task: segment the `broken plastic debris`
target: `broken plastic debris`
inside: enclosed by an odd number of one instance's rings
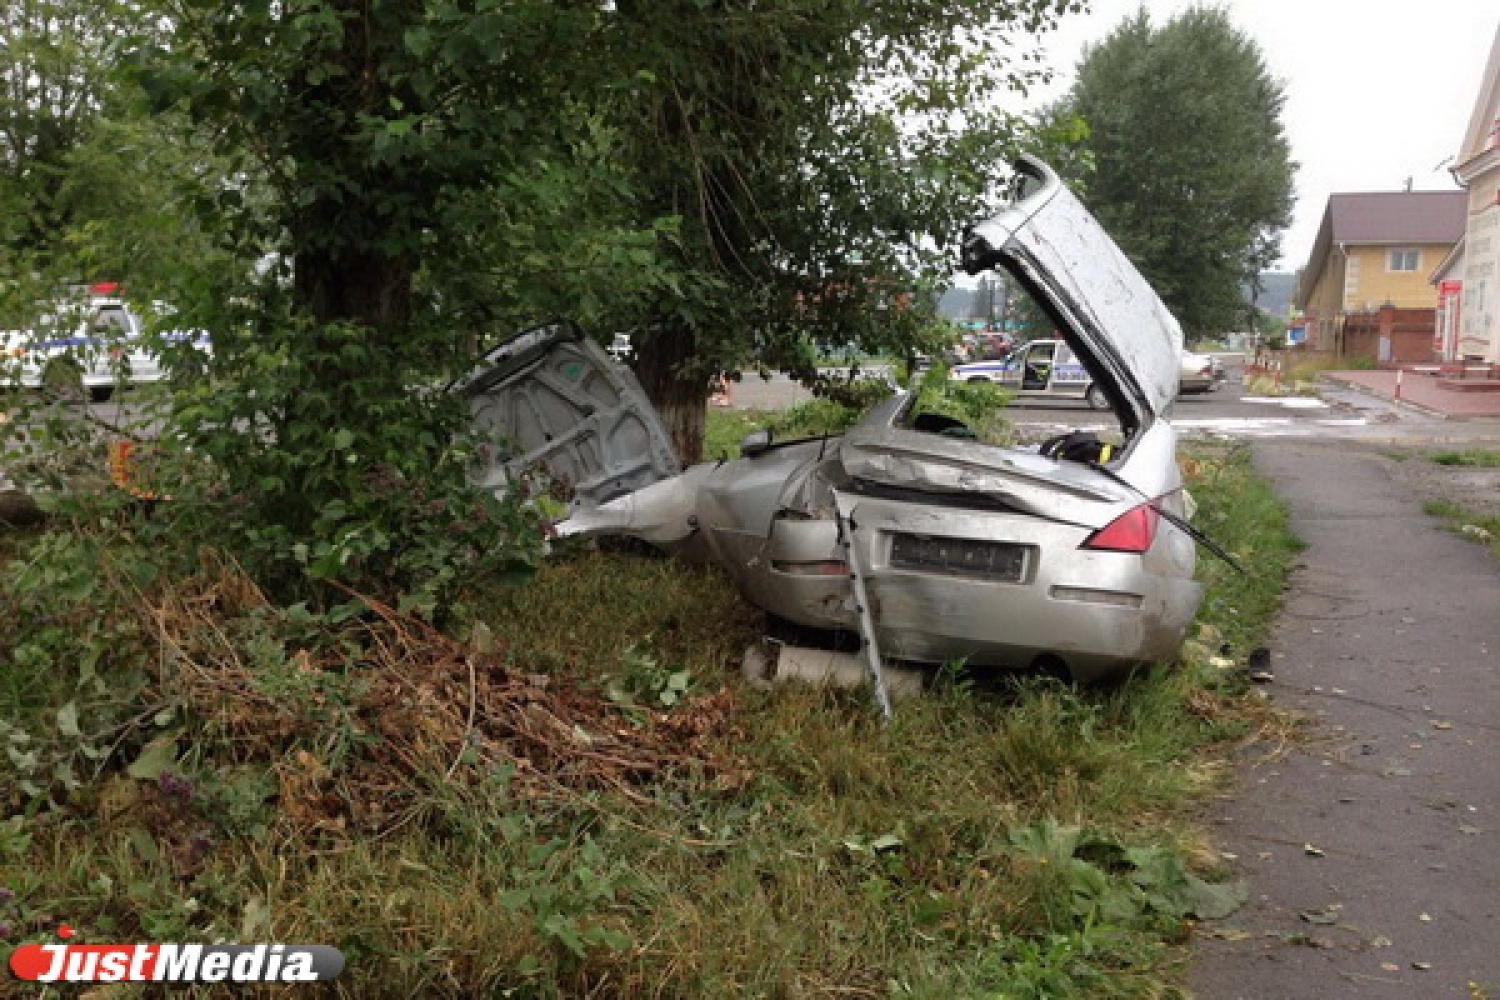
[[[1318,910],[1299,911],[1299,917],[1306,922],[1318,925],[1332,925],[1336,923],[1342,910],[1342,904],[1331,904]]]

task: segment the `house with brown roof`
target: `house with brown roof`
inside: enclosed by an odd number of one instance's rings
[[[1432,278],[1448,311],[1447,321],[1454,329],[1453,360],[1500,362],[1500,263],[1500,24],[1496,34],[1476,103],[1452,172],[1466,191],[1466,231],[1457,257]]]
[[[1453,252],[1463,234],[1467,199],[1463,191],[1409,191],[1331,194],[1308,261],[1301,274],[1295,304],[1302,313],[1311,349],[1385,362],[1431,361],[1435,321],[1434,296],[1429,277]]]

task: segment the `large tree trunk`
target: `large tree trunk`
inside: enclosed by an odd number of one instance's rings
[[[318,323],[352,322],[376,332],[383,337],[395,337],[404,332],[410,317],[414,266],[410,258],[367,251],[346,250],[334,253],[302,252],[296,258],[295,288],[298,301]]]
[[[683,326],[653,332],[642,339],[638,347],[634,369],[650,401],[664,423],[680,460],[685,466],[701,460],[708,398],[711,390],[711,374],[702,370],[694,359],[694,337],[692,331]]]

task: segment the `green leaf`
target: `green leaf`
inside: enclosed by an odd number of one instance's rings
[[[129,841],[134,851],[141,860],[149,864],[157,861],[160,857],[160,851],[156,842],[149,831],[140,827],[134,827],[128,834]],[[248,937],[242,940],[250,940]]]
[[[62,736],[71,738],[80,736],[81,732],[79,727],[78,712],[75,702],[69,701],[57,711],[57,724],[59,732]]]
[[[176,766],[177,760],[175,753],[176,734],[151,740],[142,750],[139,756],[126,769],[129,776],[138,780],[153,781],[159,779],[162,773]]]

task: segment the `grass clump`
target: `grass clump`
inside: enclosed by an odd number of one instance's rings
[[[1424,513],[1445,520],[1452,531],[1486,546],[1500,555],[1500,516],[1481,514],[1447,500],[1432,500],[1424,503]]]
[[[1222,883],[1196,819],[1198,804],[1218,786],[1232,748],[1276,721],[1228,672],[1191,655],[1108,690],[1079,689],[1041,678],[976,676],[952,668],[883,728],[861,693],[791,688],[765,693],[744,687],[735,667],[761,623],[719,572],[635,551],[562,550],[521,590],[490,583],[465,596],[474,618],[443,633],[358,594],[331,609],[275,606],[230,561],[205,553],[194,572],[142,572],[152,559],[123,511],[104,528],[24,539],[14,549],[0,623],[0,713],[8,722],[0,883],[14,894],[0,915],[5,946],[47,939],[64,919],[84,940],[297,941],[332,944],[345,952],[348,970],[329,992],[338,996],[695,997],[707,996],[1156,997],[1172,995],[1194,922],[1234,907],[1243,889]],[[1256,572],[1243,578],[1205,559],[1203,627],[1217,654],[1238,661],[1261,640],[1295,547],[1280,509],[1239,449],[1201,449],[1184,460],[1205,529]],[[85,632],[102,607],[111,632]],[[14,784],[19,756],[32,792]]]
[[[821,395],[779,411],[713,409],[708,412],[701,461],[712,461],[739,457],[740,442],[754,430],[769,429],[775,441],[840,435],[854,425],[872,405],[890,396],[891,387],[883,381],[865,380],[820,386]],[[1014,443],[1014,431],[1002,412],[1011,395],[991,383],[961,383],[948,381],[946,365],[937,365],[924,372],[915,390],[918,397],[911,414],[932,413],[954,417],[969,426],[979,441],[1002,446]]]
[[[1437,464],[1453,467],[1500,467],[1500,451],[1492,449],[1463,449],[1465,450],[1443,451],[1432,454],[1431,460]]]

